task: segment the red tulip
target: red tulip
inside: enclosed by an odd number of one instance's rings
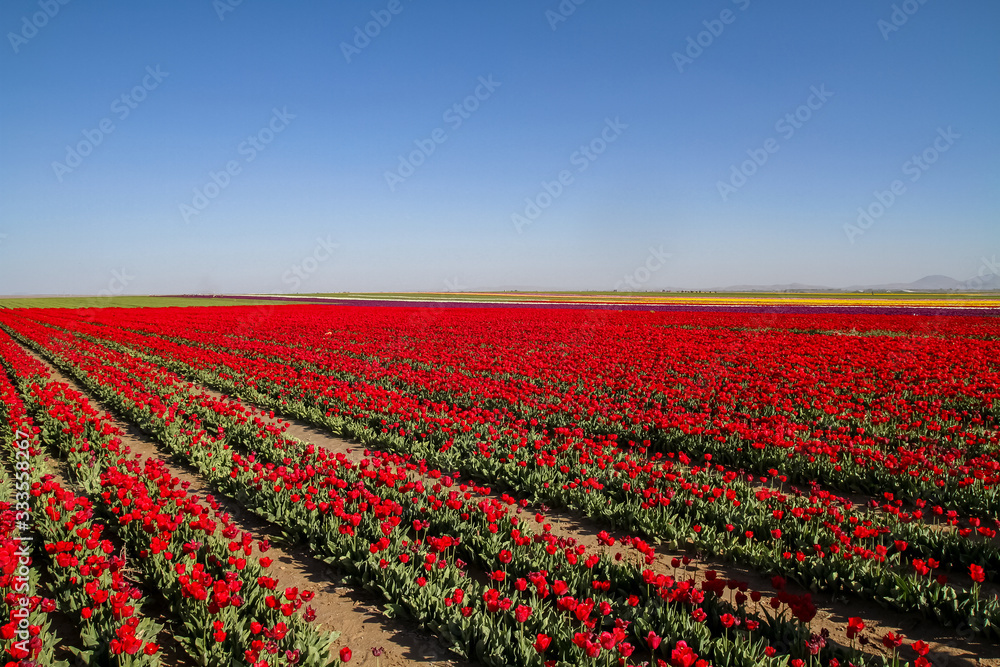
[[[682,640],[677,642],[676,646],[671,653],[671,662],[677,667],[692,667],[698,659],[697,654]]]
[[[523,605],[519,605],[515,611],[515,618],[518,623],[524,623],[530,616],[532,612],[532,608],[528,606]]]
[[[860,617],[850,617],[848,620],[847,635],[848,639],[853,639],[864,629],[865,625]]]

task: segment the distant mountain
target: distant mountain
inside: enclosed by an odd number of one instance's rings
[[[941,275],[934,275],[930,276],[926,276],[910,284],[909,289],[925,289],[929,290],[944,289],[958,289],[963,286],[959,281],[947,276]]]

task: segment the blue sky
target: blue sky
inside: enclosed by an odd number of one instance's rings
[[[689,288],[798,282],[836,286],[914,280],[930,273],[968,279],[1000,252],[999,5],[991,0],[821,3],[716,0],[711,2],[433,2],[416,0],[306,3],[253,0],[110,3],[8,0],[0,8],[0,86],[0,293],[76,293],[299,292],[532,288],[560,289]]]

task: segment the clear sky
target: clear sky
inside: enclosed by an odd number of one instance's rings
[[[5,0],[0,15],[0,293],[68,293],[307,292],[523,288],[614,289],[627,278],[643,290],[799,282],[834,286],[914,280],[932,273],[967,279],[1000,253],[1000,4],[994,0],[829,2],[734,0],[692,2],[367,0],[362,2],[279,2],[275,0],[197,0],[93,3],[80,0]]]

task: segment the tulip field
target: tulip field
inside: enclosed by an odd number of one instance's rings
[[[200,307],[0,309],[0,584],[6,609],[0,636],[5,665],[247,665],[407,664],[340,634],[337,617],[316,612],[316,590],[285,584],[270,550],[285,544],[315,560],[401,625],[430,637],[463,664],[506,665],[794,666],[1000,664],[1000,315],[874,308],[786,312],[750,307],[698,311],[571,307],[275,304]],[[278,545],[235,520],[233,507],[283,535]],[[132,429],[163,455],[132,451],[125,430]],[[307,427],[346,444],[338,450],[302,435]],[[208,495],[179,477],[180,470],[212,491]]]

